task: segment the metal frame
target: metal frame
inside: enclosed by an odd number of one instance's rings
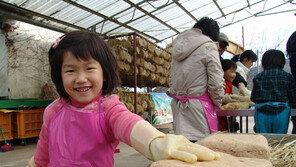
[[[144,37],[136,33],[129,33],[127,34],[111,36],[107,37],[110,39],[122,37],[132,37],[133,45],[133,49],[132,54],[134,59],[133,60],[132,65],[133,63],[134,73],[134,110],[136,114],[137,112],[137,85],[138,87],[137,80],[138,79],[137,76],[136,72],[137,66],[137,57],[136,50],[137,44],[136,39],[137,37],[144,38]],[[155,46],[156,47],[163,50],[163,51],[168,52],[167,50],[163,49],[158,46],[154,44]],[[148,41],[153,44],[152,42],[146,39]]]
[[[148,37],[157,41],[159,40],[155,38],[136,29],[120,22],[112,18],[106,16],[100,13],[88,8],[77,3],[73,1],[69,0],[62,0],[72,5],[89,12],[105,19],[120,25],[133,31]]]
[[[152,40],[156,43],[161,42],[174,36],[178,35],[181,31],[180,27],[175,27],[166,22],[168,20],[163,20],[156,16],[154,13],[164,8],[174,7],[176,6],[178,7],[193,20],[189,22],[195,22],[199,19],[197,17],[191,14],[191,12],[182,5],[179,0],[170,0],[165,4],[160,6],[149,12],[142,8],[140,5],[151,4],[150,0],[143,0],[135,4],[130,0],[125,0],[121,1],[130,5],[129,7],[119,11],[109,17],[99,12],[82,5],[77,2],[79,1],[69,0],[61,0],[69,5],[77,7],[92,14],[103,18],[103,20],[87,28],[85,28],[75,25],[75,23],[70,23],[65,20],[60,20],[50,16],[54,13],[48,15],[44,15],[21,7],[23,4],[19,6],[8,3],[0,0],[0,17],[22,21],[31,24],[43,27],[49,29],[64,33],[70,31],[69,28],[81,30],[97,31],[100,35],[105,36],[109,36],[116,30],[122,27],[124,27],[134,32]],[[174,34],[161,39],[155,35],[150,34],[151,31],[141,30],[131,26],[129,24],[134,22],[139,19],[147,16],[156,22],[161,24],[168,28],[167,31],[173,31]],[[266,0],[261,0],[256,2],[252,4],[247,0],[246,1],[247,5],[235,11],[226,14],[221,6],[222,2],[219,1],[220,5],[216,0],[212,0],[212,3],[218,8],[216,9],[220,11],[221,15],[220,17],[214,18],[216,20],[244,10],[246,8],[250,8],[255,5],[266,2]],[[136,18],[132,18],[126,22],[122,22],[118,21],[115,17],[124,12],[133,8],[144,13],[144,15],[139,16]],[[258,12],[252,15],[221,26],[225,27],[247,19],[252,17],[263,16],[265,13],[281,6],[289,3],[290,2],[285,2],[280,5]],[[117,27],[105,31],[104,33],[103,30],[104,23],[101,28],[99,33],[96,26],[104,22],[109,21],[118,25]],[[296,10],[288,10],[280,12],[277,13],[288,12],[292,12]],[[51,23],[52,22],[57,23],[62,26],[59,26]],[[40,20],[36,20],[35,17],[43,19]],[[47,20],[51,21],[50,23],[45,23]],[[166,10],[161,11],[166,13]],[[59,11],[54,11],[55,13],[63,10]],[[278,14],[276,13],[269,13],[272,14]],[[83,20],[84,18],[80,19]]]
[[[235,11],[229,13],[225,15],[225,17],[235,13],[238,12],[239,12],[245,9],[247,7],[243,7]],[[246,20],[244,19],[240,19],[242,20],[238,20],[237,22],[229,24],[222,26],[224,27],[234,24],[241,21]],[[251,5],[252,6],[262,3],[263,1],[267,1],[266,0],[263,0],[259,1]],[[173,35],[168,37],[160,40],[161,41],[171,38],[174,36],[178,35],[176,34]],[[216,20],[221,18],[224,16],[220,16],[220,17],[214,19]],[[252,15],[251,17],[253,17]],[[250,18],[249,16],[248,18]]]
[[[235,117],[239,116],[240,120],[240,133],[243,133],[242,128],[243,130],[243,117],[245,117],[246,121],[246,133],[248,133],[248,120],[249,116],[253,117],[255,113],[255,109],[244,109],[236,110],[228,109],[224,110],[218,109],[217,112],[217,116],[228,116],[230,117],[229,126],[229,131],[233,133],[233,132],[236,133],[236,131],[234,129],[233,122],[234,124]],[[290,116],[296,116],[296,109],[292,108],[294,109],[291,109]]]

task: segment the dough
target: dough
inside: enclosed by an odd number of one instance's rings
[[[221,109],[224,110],[228,109],[231,110],[245,109],[249,109],[250,103],[248,102],[231,102],[229,103],[228,103],[222,106]]]
[[[267,140],[263,135],[247,134],[212,134],[214,135],[210,135],[202,140],[201,140],[199,144],[209,148],[213,150],[214,151],[222,152],[230,154],[234,156],[241,157],[257,158],[270,160],[270,148],[268,144]]]
[[[161,160],[153,163],[150,167],[272,167],[272,163],[270,161],[263,159],[252,158],[240,157],[236,157],[225,153],[219,152],[221,156],[222,157],[218,160],[209,161],[197,162],[193,164],[190,164],[182,161],[176,160]]]

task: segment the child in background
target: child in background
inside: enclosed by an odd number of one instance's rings
[[[292,75],[284,71],[283,68],[285,64],[285,56],[281,51],[272,49],[267,51],[263,54],[262,61],[262,66],[264,71],[256,75],[253,80],[253,89],[251,95],[251,100],[256,103],[255,108],[255,115],[254,115],[256,131],[258,133],[274,133],[285,134],[287,133],[290,115],[290,108],[289,103],[294,103],[296,100],[296,84],[294,79]]]
[[[84,167],[97,166],[112,167],[114,163],[114,151],[120,141],[121,141],[133,147],[149,159],[156,161],[156,160],[173,158],[192,163],[198,160],[213,160],[219,158],[219,155],[211,150],[196,144],[192,143],[183,136],[169,135],[163,134],[139,116],[130,112],[123,103],[119,101],[118,95],[104,96],[120,85],[120,80],[117,69],[117,63],[115,58],[105,43],[97,34],[91,32],[75,31],[66,34],[59,38],[52,46],[49,51],[49,61],[51,69],[51,77],[61,98],[56,100],[47,107],[44,112],[44,121],[37,146],[37,150],[34,156],[29,163],[29,167],[38,166],[75,166]]]
[[[221,61],[222,68],[224,72],[225,86],[225,96],[223,97],[223,101],[224,105],[226,102],[234,101],[229,95],[233,94],[232,91],[232,83],[234,79],[236,76],[236,72],[237,66],[234,62],[230,60],[225,59]],[[225,116],[218,116],[219,126],[219,131],[228,131],[228,124],[227,117]]]
[[[253,63],[257,61],[257,55],[251,50],[247,50],[242,53],[238,55],[235,55],[231,60],[237,63],[237,73],[239,73],[242,77],[244,81],[238,81],[237,78],[234,80],[234,83],[238,83],[238,90],[235,88],[234,90],[236,94],[237,90],[241,95],[246,96],[250,96],[251,92],[250,90],[246,89],[247,84],[249,77],[249,73],[250,69],[253,65]],[[239,83],[240,82],[242,83]]]

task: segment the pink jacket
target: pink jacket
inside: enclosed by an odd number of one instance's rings
[[[108,129],[111,129],[111,133],[113,134],[114,140],[111,141],[117,142],[121,141],[131,146],[130,136],[132,129],[136,122],[143,119],[139,116],[130,112],[123,103],[119,101],[119,97],[116,95],[112,95],[109,97],[102,97],[101,100],[102,104],[101,105],[102,110],[105,112],[108,123]],[[34,161],[35,159],[36,166],[48,166],[49,162],[49,155],[48,144],[49,146],[48,137],[49,139],[48,132],[48,126],[50,122],[55,115],[61,110],[63,106],[69,102],[61,98],[59,98],[52,103],[45,109],[44,114],[44,122],[39,136],[40,140],[38,142],[37,146],[37,150],[34,156]],[[79,112],[96,112],[98,109],[98,101],[95,101],[82,108],[79,108]]]

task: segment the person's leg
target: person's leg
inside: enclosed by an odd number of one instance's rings
[[[286,109],[281,112],[277,114],[274,114],[273,117],[273,122],[272,133],[283,134],[287,134],[288,127],[289,123],[290,119],[289,121],[290,115],[290,108],[288,108]]]
[[[253,130],[256,134],[257,130],[256,132],[256,126],[254,124],[253,129]]]
[[[292,116],[291,119],[291,120],[293,124],[292,134],[296,134],[296,116]]]
[[[218,116],[218,123],[219,131],[228,131],[228,126],[227,117],[225,116]]]
[[[271,124],[272,120],[271,115],[267,114],[257,111],[255,111],[255,113],[254,117],[255,123],[256,133],[271,133]]]
[[[233,124],[234,132],[238,131],[239,129],[240,131],[239,123],[236,118],[236,116],[234,116],[234,120]]]

